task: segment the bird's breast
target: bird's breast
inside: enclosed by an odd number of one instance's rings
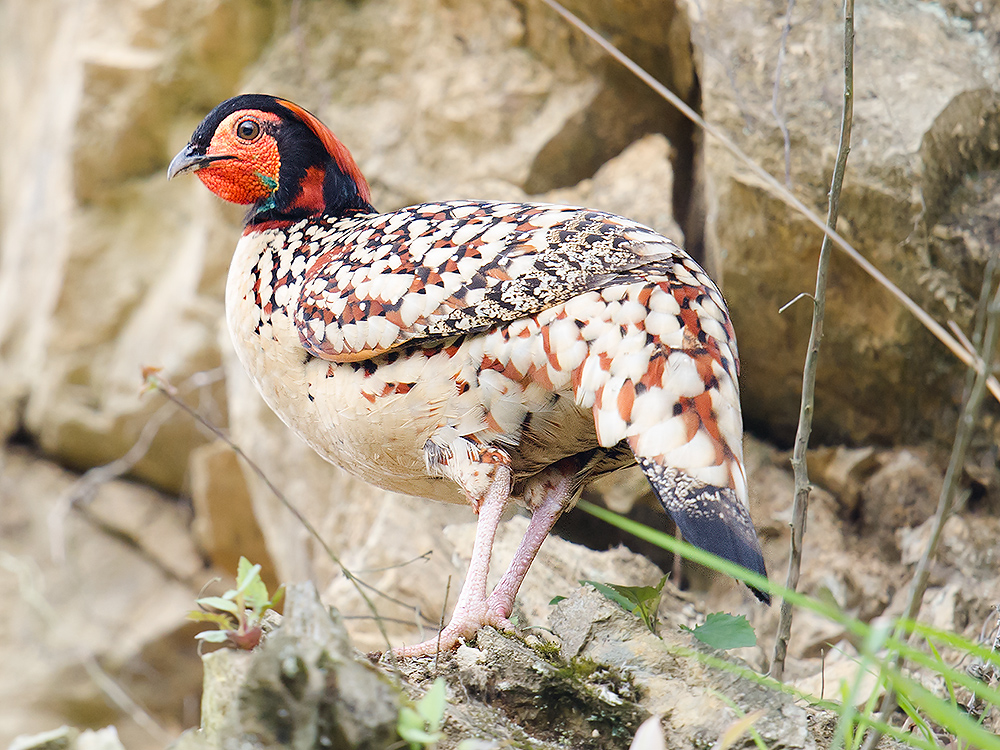
[[[473,411],[472,398],[459,393],[455,383],[460,368],[454,349],[416,350],[360,362],[336,363],[311,356],[303,347],[289,309],[299,297],[306,262],[278,243],[273,231],[244,236],[238,245],[230,270],[226,294],[227,324],[240,362],[270,408],[323,458],[374,484],[396,491],[459,503],[463,499],[452,483],[426,474],[423,445],[442,422]]]
[[[423,446],[442,427],[503,447],[511,453],[517,473],[532,474],[564,456],[595,446],[591,413],[575,404],[567,375],[541,386],[529,374],[549,361],[539,336],[518,337],[521,325],[435,342],[433,346],[404,346],[363,361],[338,363],[309,355],[303,347],[289,309],[301,292],[303,277],[296,272],[307,265],[263,233],[243,237],[234,258],[227,287],[227,320],[237,354],[247,373],[273,411],[324,458],[383,488],[442,500],[463,501],[454,483],[428,474]]]

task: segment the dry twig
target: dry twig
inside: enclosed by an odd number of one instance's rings
[[[150,737],[158,743],[165,744],[173,739],[172,735],[103,668],[93,651],[80,647],[75,655],[91,680],[101,691],[107,700],[126,715]],[[33,562],[23,560],[5,552],[0,552],[0,569],[9,572],[16,578],[22,600],[32,608],[47,628],[54,630],[60,615],[44,596],[41,572]]]
[[[806,458],[812,423],[819,349],[824,323],[827,279],[831,247],[830,236],[824,236],[820,250],[813,304],[812,324],[803,372],[803,382],[798,425],[792,461],[795,486],[791,528],[791,548],[785,587],[792,590],[797,588],[800,572],[803,540],[810,493],[810,486]],[[853,119],[853,96],[854,0],[844,0],[844,98],[838,154],[830,191],[827,226],[835,231],[839,214],[840,195],[849,154]],[[783,598],[769,676],[777,680],[782,679],[792,619],[792,604]]]
[[[56,502],[48,514],[48,522],[51,556],[56,563],[64,563],[66,559],[65,548],[65,523],[70,510],[75,507],[85,506],[93,500],[101,486],[123,476],[134,469],[149,451],[160,429],[177,412],[174,404],[164,404],[150,416],[143,426],[137,439],[125,454],[105,464],[88,469]],[[209,385],[222,379],[223,373],[221,368],[194,373],[179,386],[178,390],[184,392],[191,390],[201,392]]]
[[[398,669],[389,638],[382,619],[374,605],[364,589],[368,588],[379,593],[376,589],[355,576],[344,564],[311,523],[285,496],[254,461],[220,429],[211,423],[179,397],[175,388],[159,375],[158,368],[144,367],[143,372],[144,380],[149,388],[160,392],[226,444],[239,456],[317,542],[328,556],[340,569],[343,574],[353,585],[371,612],[386,644],[394,670],[398,673]]]

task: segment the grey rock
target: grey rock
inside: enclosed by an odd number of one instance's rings
[[[877,0],[860,9],[856,17],[853,139],[841,204],[840,232],[867,258],[941,323],[953,319],[969,334],[988,247],[994,244],[996,206],[991,207],[1000,118],[1000,51],[995,37],[978,33],[952,8],[903,0]],[[783,49],[784,7],[765,2],[688,1],[706,120],[729,136],[753,160],[823,218],[837,146],[843,95],[843,15],[840,3],[796,3]],[[706,245],[719,273],[740,341],[742,393],[746,419],[761,431],[790,444],[797,418],[802,366],[813,308],[803,299],[780,314],[779,309],[802,292],[813,291],[821,234],[714,138],[705,137]],[[813,428],[816,443],[950,439],[964,368],[907,310],[836,249],[832,263]],[[788,130],[789,159],[786,165],[782,125]]]
[[[79,735],[79,730],[65,725],[56,729],[32,735],[17,736],[7,750],[71,750]]]
[[[764,713],[755,725],[769,747],[814,748],[818,746],[810,728],[810,711],[795,704],[790,697],[748,678],[753,670],[731,658],[732,671],[710,665],[700,654],[714,654],[671,622],[661,624],[659,636],[654,635],[639,620],[589,587],[583,587],[558,605],[552,616],[552,629],[562,643],[562,655],[577,663],[584,661],[602,665],[623,675],[633,684],[641,706],[650,713],[663,715],[668,735],[716,740],[740,717],[721,696],[736,704],[743,713],[760,710]]]
[[[8,750],[125,750],[114,726],[109,726],[99,730],[80,730],[67,726],[63,726],[57,729],[34,735],[23,735],[18,737],[8,746]]]
[[[389,678],[355,652],[339,615],[323,606],[312,584],[291,585],[286,594],[285,615],[280,625],[252,654],[227,650],[218,651],[206,657],[206,676],[201,729],[186,734],[173,748],[221,748],[237,750],[272,748],[350,748],[380,750],[397,740],[395,728],[399,711],[399,692]]]

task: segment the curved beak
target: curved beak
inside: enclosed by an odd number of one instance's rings
[[[193,172],[203,168],[216,161],[236,158],[228,155],[209,155],[196,153],[192,144],[188,144],[173,158],[168,167],[167,172],[168,180],[187,172]]]

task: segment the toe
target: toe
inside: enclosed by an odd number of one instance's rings
[[[397,658],[407,658],[425,656],[434,656],[440,653],[446,653],[457,648],[461,635],[447,627],[439,636],[415,645],[397,647],[392,650]]]

